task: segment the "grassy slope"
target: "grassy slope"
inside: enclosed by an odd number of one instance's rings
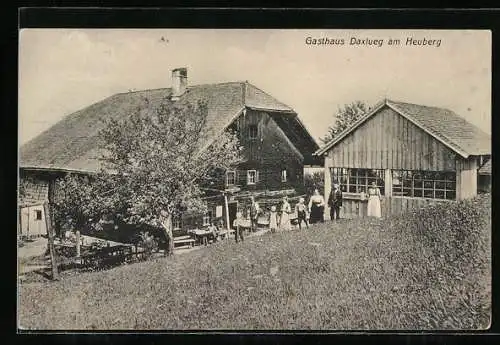
[[[244,243],[236,244],[232,241],[213,245],[204,249],[172,258],[140,263],[96,273],[86,273],[54,283],[20,285],[20,326],[31,329],[372,329],[473,329],[488,327],[490,308],[490,200],[485,198],[447,208],[439,207],[401,217],[379,221],[366,219],[323,224],[309,231],[272,234],[247,239]],[[458,225],[467,228],[467,236],[456,230]]]

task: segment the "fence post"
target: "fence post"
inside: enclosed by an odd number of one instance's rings
[[[75,233],[76,237],[76,257],[79,258],[80,258],[81,248],[81,242],[80,231],[78,230],[77,229]]]
[[[57,262],[56,254],[54,244],[54,234],[52,224],[52,219],[49,204],[46,200],[43,205],[46,225],[48,237],[48,244],[50,256],[52,272],[52,280],[59,280],[59,272]]]

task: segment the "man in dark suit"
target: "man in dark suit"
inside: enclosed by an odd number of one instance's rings
[[[340,219],[340,209],[342,206],[342,192],[339,187],[339,183],[334,183],[334,187],[331,192],[328,199],[328,204],[330,208],[330,216],[331,220],[338,219]]]

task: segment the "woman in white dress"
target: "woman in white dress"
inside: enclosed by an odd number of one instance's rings
[[[372,182],[370,187],[368,189],[367,193],[368,195],[367,214],[368,217],[372,217],[381,218],[381,196],[380,189],[377,187],[375,182]]]
[[[290,215],[291,211],[291,207],[288,201],[288,199],[286,196],[283,198],[283,202],[281,208],[281,209],[280,230],[287,231],[287,230],[291,230]]]

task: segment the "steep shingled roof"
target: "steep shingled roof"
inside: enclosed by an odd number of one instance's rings
[[[104,125],[103,119],[113,118],[117,119],[131,114],[138,109],[143,109],[160,104],[163,100],[171,96],[171,88],[166,88],[116,94],[81,110],[67,116],[50,128],[22,146],[20,152],[20,167],[29,168],[56,170],[71,170],[85,172],[95,172],[99,169],[98,134]],[[207,140],[214,140],[241,112],[244,108],[261,109],[278,114],[302,128],[304,137],[309,138],[312,143],[311,153],[318,148],[317,144],[300,122],[294,110],[251,84],[247,82],[228,82],[228,83],[196,85],[187,88],[185,92],[176,103],[193,103],[204,98],[208,103],[207,126],[204,130]],[[286,132],[288,128],[281,128]],[[296,147],[302,151],[302,147]]]
[[[389,107],[447,146],[460,155],[465,158],[471,155],[483,155],[491,153],[491,136],[455,113],[447,109],[407,103],[389,100],[385,100],[377,105],[374,109],[361,118],[331,141],[325,145],[314,154],[321,155],[330,149],[367,120],[376,114],[384,107]]]

